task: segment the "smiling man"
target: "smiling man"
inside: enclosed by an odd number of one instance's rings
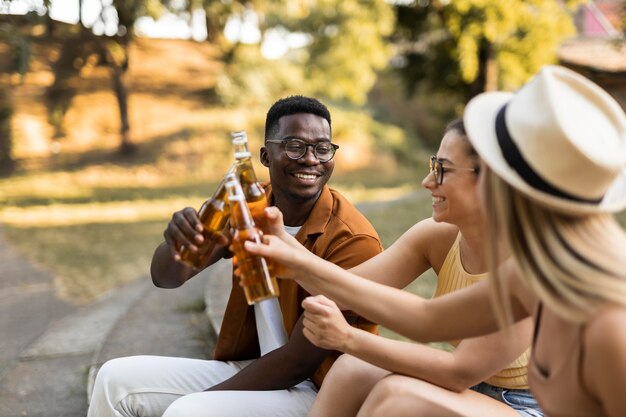
[[[280,298],[249,307],[235,277],[218,339],[213,360],[142,356],[115,359],[106,363],[98,372],[88,416],[196,417],[306,416],[325,375],[339,353],[316,348],[303,335],[301,301],[309,294],[292,280],[279,280]],[[292,96],[277,101],[267,112],[264,145],[260,151],[261,163],[269,169],[270,183],[266,188],[270,204],[276,206],[283,212],[285,228],[313,253],[344,268],[356,266],[382,251],[378,236],[368,221],[341,195],[326,185],[334,169],[334,156],[338,146],[332,143],[331,117],[327,108],[316,99],[300,96]],[[176,247],[202,241],[201,228],[195,209],[188,207],[173,214],[164,235],[166,240],[154,252],[151,269],[153,282],[159,287],[176,288],[198,273],[178,261]],[[376,326],[346,311],[348,321],[358,327],[375,332]],[[218,246],[208,258],[208,265],[229,254],[227,246]]]

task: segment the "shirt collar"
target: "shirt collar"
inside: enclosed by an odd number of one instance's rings
[[[329,187],[326,184],[323,188],[317,201],[313,207],[307,219],[303,225],[297,236],[309,236],[324,233],[326,227],[329,222],[332,215],[333,202],[333,198]],[[266,188],[269,204],[274,206],[274,200],[270,184],[268,184]]]

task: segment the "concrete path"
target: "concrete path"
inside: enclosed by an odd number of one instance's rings
[[[82,417],[86,415],[88,386],[99,365],[110,358],[138,354],[173,355],[202,358],[210,356],[214,338],[205,313],[196,309],[202,301],[208,275],[199,276],[176,291],[155,288],[147,276],[114,291],[90,305],[82,307],[73,306],[56,297],[52,275],[31,263],[7,244],[0,231],[0,417]]]
[[[54,293],[53,276],[45,271],[26,261],[2,238],[2,231],[0,227],[0,374],[0,378],[18,359],[21,352],[25,348],[44,332],[55,318],[61,317],[73,311],[74,307],[56,298]]]

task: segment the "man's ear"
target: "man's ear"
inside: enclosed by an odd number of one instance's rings
[[[260,160],[263,166],[268,167],[269,169],[270,162],[269,164],[269,159],[268,152],[266,147],[261,147],[260,150]]]

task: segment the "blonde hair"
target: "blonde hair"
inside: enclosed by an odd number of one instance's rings
[[[610,304],[626,305],[626,235],[611,214],[599,214],[572,216],[546,208],[513,188],[487,168],[484,198],[487,218],[491,220],[488,225],[488,252],[490,256],[490,269],[493,275],[497,275],[497,263],[502,260],[503,250],[511,254],[519,268],[522,278],[543,303],[565,319],[583,323],[603,305]],[[496,311],[503,324],[511,322],[512,313],[505,281],[493,276],[493,299]]]

